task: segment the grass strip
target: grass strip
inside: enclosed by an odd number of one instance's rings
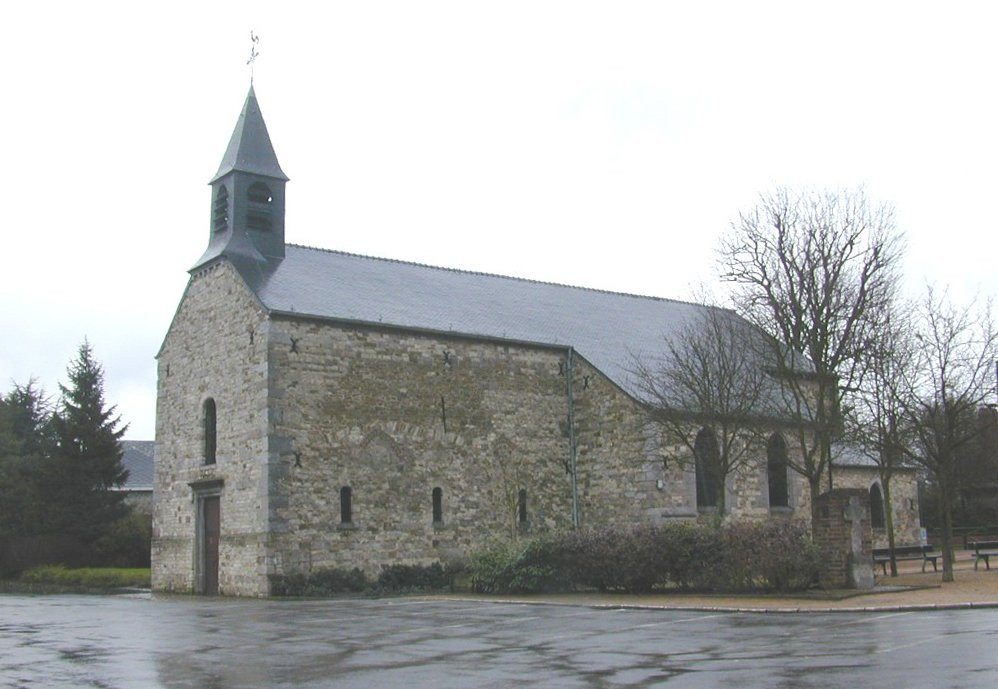
[[[48,565],[32,568],[22,573],[18,580],[21,584],[66,587],[81,587],[86,589],[103,590],[121,588],[150,588],[151,573],[149,568],[69,568],[59,565]]]

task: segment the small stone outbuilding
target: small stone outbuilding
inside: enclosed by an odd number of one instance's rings
[[[891,511],[896,545],[915,545],[921,543],[920,511],[916,468],[908,467],[896,468],[890,482],[889,489],[885,490],[880,469],[874,460],[853,447],[839,447],[834,454],[833,477],[836,488],[862,489],[868,492],[873,548],[888,548],[887,511]]]

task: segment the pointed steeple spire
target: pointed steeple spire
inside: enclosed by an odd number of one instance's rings
[[[288,177],[281,170],[262,115],[253,86],[251,85],[241,112],[218,170],[210,182],[213,183],[225,175],[233,171],[245,172],[288,181]]]
[[[237,263],[278,261],[285,256],[285,185],[288,180],[278,162],[252,84],[218,170],[211,180],[212,198],[208,247],[192,270],[224,255]]]

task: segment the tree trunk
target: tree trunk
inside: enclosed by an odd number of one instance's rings
[[[892,501],[890,487],[890,481],[891,475],[881,475],[883,489],[885,525],[888,538],[888,545],[890,557],[890,566],[891,576],[895,577],[898,575],[895,551],[895,540]]]
[[[952,504],[949,485],[940,482],[939,487],[940,513],[942,529],[942,538],[943,582],[954,582],[953,566],[954,558],[952,528]]]
[[[819,475],[808,476],[809,481],[810,495],[811,502],[810,507],[812,523],[811,525],[812,539],[814,541],[815,530],[819,520],[819,515],[817,511],[818,499],[821,494],[821,489],[822,477]]]
[[[723,520],[726,512],[726,475],[722,475],[718,477],[717,486],[716,507],[718,516]]]

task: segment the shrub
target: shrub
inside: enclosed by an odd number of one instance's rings
[[[539,539],[522,542],[497,542],[484,550],[473,554],[471,562],[471,579],[473,590],[478,592],[497,593],[528,593],[560,590],[559,581],[563,586],[564,577],[552,563],[551,542]]]
[[[104,535],[99,538],[95,544],[95,561],[112,567],[150,567],[152,524],[151,515],[139,512],[131,512],[112,524]]]
[[[319,569],[307,574],[270,575],[271,595],[279,597],[324,597],[345,594],[358,594],[375,595],[383,593],[438,592],[450,589],[452,578],[460,569],[459,565],[445,566],[438,562],[428,565],[416,565],[396,564],[383,566],[376,581],[372,582],[360,568],[348,569],[332,567]]]
[[[656,527],[647,525],[629,528],[609,527],[586,530],[567,535],[564,539],[570,554],[562,557],[570,584],[604,591],[618,589],[634,593],[648,592],[664,580],[664,558],[668,554],[661,549]]]
[[[349,570],[341,568],[332,567],[318,569],[312,573],[304,574],[270,575],[271,594],[280,597],[321,597],[346,593],[360,593],[366,591],[369,586],[368,579],[362,570],[358,568]]]
[[[807,529],[801,523],[782,521],[722,525],[718,519],[692,523],[671,523],[659,526],[609,527],[573,532],[522,542],[498,542],[472,555],[471,570],[474,591],[493,593],[519,593],[572,590],[577,587],[643,593],[666,585],[685,590],[726,591],[778,590],[783,591],[806,588],[815,581],[818,563],[816,550],[810,541]]]
[[[759,525],[755,535],[756,543],[752,565],[757,574],[756,587],[766,590],[779,591],[801,590],[808,588],[817,582],[820,563],[820,555],[817,546],[811,541],[808,529],[801,522],[768,522]]]
[[[398,564],[382,566],[376,585],[377,589],[388,592],[435,592],[449,589],[455,571],[451,568],[445,568],[439,561],[427,566]]]
[[[33,536],[13,537],[0,542],[0,576],[13,577],[37,566],[49,564],[62,564],[73,567],[81,567],[92,563],[92,551],[88,546],[77,539],[65,534],[38,534]]]
[[[659,547],[663,554],[663,580],[682,590],[697,589],[702,590],[711,588],[716,569],[721,566],[723,557],[718,543],[720,530],[717,522],[713,520],[702,522],[683,522],[666,524],[658,528]]]

